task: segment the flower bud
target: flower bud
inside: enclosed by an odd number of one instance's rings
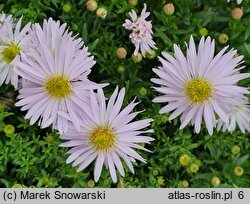
[[[199,31],[199,34],[202,36],[207,36],[208,32],[209,31],[205,28],[201,28]]]
[[[180,156],[179,161],[181,165],[186,166],[188,165],[190,161],[190,157],[186,154],[184,154]]]
[[[108,179],[106,179],[103,181],[104,185],[109,185],[110,183]]]
[[[212,176],[211,182],[212,186],[216,187],[220,185],[220,179],[218,177],[214,176],[213,178]]]
[[[182,182],[182,186],[185,188],[186,188],[190,185],[189,184],[187,180],[183,180]]]
[[[175,9],[174,5],[171,3],[169,3],[165,5],[163,9],[164,13],[167,15],[172,15],[174,13]]]
[[[151,53],[151,54],[147,52],[146,53],[146,58],[150,59],[154,59],[156,57],[156,53],[153,49]]]
[[[136,6],[138,4],[138,0],[130,0],[128,1],[131,6]]]
[[[96,1],[94,0],[88,0],[86,4],[88,10],[91,11],[95,11],[97,9],[98,5]]]
[[[240,147],[238,145],[234,145],[233,147],[232,145],[231,152],[234,154],[239,154],[240,152]]]
[[[242,18],[243,14],[243,9],[236,7],[238,8],[233,9],[231,13],[232,18],[236,20],[240,20]]]
[[[232,154],[236,155],[237,154],[240,152],[240,147],[237,145],[233,145],[231,149]]]
[[[195,164],[191,164],[189,168],[191,172],[195,173],[199,170],[199,166]]]
[[[7,134],[13,134],[15,131],[15,127],[11,124],[7,124],[4,128],[4,132]]]
[[[11,187],[14,188],[23,188],[23,186],[22,185],[17,183],[18,184],[15,184]]]
[[[160,185],[164,185],[165,181],[166,180],[162,178],[158,178],[157,183]]]
[[[137,55],[132,54],[132,60],[136,63],[138,63],[142,61],[142,56],[139,52]]]
[[[74,23],[72,26],[72,29],[75,31],[79,30],[78,29],[78,25]]]
[[[63,9],[63,11],[67,13],[68,12],[71,10],[71,6],[68,4],[64,4]]]
[[[194,164],[195,164],[200,167],[202,164],[201,160],[195,160]]]
[[[155,176],[157,176],[159,174],[158,170],[153,170],[152,174]]]
[[[168,120],[168,116],[167,115],[163,115],[161,118],[161,123],[165,124]]]
[[[93,188],[95,185],[95,183],[92,179],[87,182],[87,186],[90,188]]]
[[[107,10],[103,7],[101,7],[96,10],[96,15],[101,18],[104,19],[105,19],[107,15]]]
[[[147,89],[143,87],[141,87],[139,91],[139,93],[141,96],[145,96],[147,93]]]
[[[122,65],[118,66],[117,71],[117,72],[121,74],[124,73],[125,69],[124,66],[120,66]]]
[[[52,142],[53,140],[53,136],[49,134],[47,136],[47,140],[48,142]]]
[[[219,42],[222,44],[226,44],[227,43],[229,39],[228,35],[223,33],[224,34],[220,34],[218,38]]]
[[[117,49],[116,53],[117,57],[121,59],[126,58],[127,52],[125,48],[121,47]]]
[[[244,169],[242,167],[238,166],[234,168],[234,174],[237,176],[242,176],[244,172]]]

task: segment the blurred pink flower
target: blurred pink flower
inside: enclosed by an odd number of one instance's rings
[[[233,132],[236,128],[237,124],[242,133],[249,132],[250,132],[250,107],[248,103],[247,99],[241,99],[243,100],[238,99],[239,102],[233,107],[229,114],[229,124],[227,124],[220,119],[218,120],[217,129],[218,130],[222,129],[222,131],[226,131],[227,130],[231,132]]]

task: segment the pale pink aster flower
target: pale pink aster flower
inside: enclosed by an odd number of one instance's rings
[[[8,23],[12,23],[14,27],[14,25],[12,22],[14,20],[12,19],[12,15],[6,15],[3,11],[0,15],[0,33],[1,31],[1,30],[4,24]],[[7,34],[5,31],[5,36]],[[3,33],[0,34],[3,35]],[[1,41],[0,43],[1,45]]]
[[[174,56],[164,52],[162,54],[164,58],[158,57],[163,66],[153,70],[159,77],[160,79],[153,78],[151,81],[162,86],[160,87],[155,87],[155,90],[163,95],[156,98],[152,101],[160,103],[169,103],[160,110],[161,114],[172,111],[175,111],[169,116],[169,121],[181,115],[181,129],[185,127],[190,121],[195,127],[195,132],[199,134],[201,126],[202,119],[204,119],[209,134],[212,135],[216,122],[215,112],[225,123],[229,123],[229,117],[228,113],[232,106],[237,104],[237,98],[250,92],[246,88],[240,87],[235,84],[240,80],[249,77],[250,74],[242,74],[236,72],[245,67],[235,68],[242,63],[243,56],[234,57],[237,51],[232,49],[226,53],[225,52],[228,46],[224,48],[214,57],[215,46],[214,39],[213,42],[209,36],[206,40],[202,37],[199,44],[198,51],[196,49],[193,37],[191,36],[186,55],[188,56],[185,57],[178,45],[174,45]]]
[[[229,124],[227,124],[220,119],[218,120],[217,129],[218,130],[223,129],[221,130],[225,132],[227,130],[231,132],[233,132],[236,128],[237,124],[242,133],[249,132],[250,132],[250,107],[247,101],[248,100],[241,99],[243,100],[237,100],[239,101],[238,104],[233,107],[229,114]]]
[[[69,128],[68,133],[61,135],[61,138],[68,141],[59,145],[63,147],[73,147],[68,152],[70,155],[67,160],[67,164],[73,162],[73,166],[78,166],[78,172],[86,168],[89,164],[95,160],[94,174],[94,178],[96,182],[98,181],[102,171],[103,163],[109,171],[113,181],[117,182],[116,168],[123,177],[125,174],[121,158],[125,161],[130,170],[134,173],[134,169],[132,163],[136,159],[145,163],[146,162],[133,148],[149,151],[140,145],[142,143],[149,143],[155,139],[147,136],[141,136],[147,133],[152,133],[153,129],[145,130],[141,130],[149,126],[152,119],[145,119],[133,122],[131,122],[141,111],[130,113],[138,103],[132,102],[122,110],[121,109],[123,103],[125,92],[124,87],[118,94],[118,89],[117,87],[107,103],[106,103],[104,94],[102,89],[98,89],[97,95],[92,90],[90,96],[91,99],[90,108],[88,112],[88,117],[84,117],[81,122],[81,131],[77,132],[73,126]]]
[[[132,19],[132,22],[128,19],[126,19],[124,24],[123,25],[126,29],[131,30],[132,30],[132,32],[129,36],[132,42],[135,46],[135,47],[134,55],[138,55],[139,49],[144,58],[147,51],[150,55],[152,53],[152,49],[158,49],[155,45],[155,43],[152,39],[152,34],[153,34],[151,21],[147,21],[146,19],[150,14],[150,12],[146,12],[146,8],[148,7],[144,3],[144,7],[139,18],[136,13],[133,9],[129,14]]]
[[[244,0],[237,0],[237,3],[240,4],[242,4],[240,3]],[[228,2],[232,1],[230,0],[226,1]]]
[[[56,45],[58,40],[55,39],[60,39],[64,38],[66,39],[70,39],[76,44],[75,46],[75,50],[76,54],[83,49],[87,50],[82,39],[81,38],[77,38],[77,36],[72,36],[72,32],[68,30],[66,22],[61,25],[60,21],[56,21],[51,18],[47,20],[45,19],[42,26],[41,26],[37,23],[33,25],[30,34],[30,39],[31,45],[29,45],[35,49],[39,49],[41,48],[40,44],[46,45],[50,50],[53,55],[54,55]],[[85,76],[78,75],[77,80],[81,80],[83,78],[84,81]],[[88,73],[88,75],[91,71],[89,68]]]
[[[19,100],[16,104],[16,106],[22,106],[21,111],[28,111],[25,117],[26,119],[30,119],[30,123],[32,126],[38,119],[40,127],[45,128],[52,124],[54,128],[58,129],[60,133],[65,133],[68,129],[68,125],[69,121],[59,115],[60,112],[67,112],[70,116],[76,129],[80,131],[78,112],[85,109],[85,104],[89,102],[89,90],[98,88],[100,86],[93,82],[89,81],[87,77],[90,69],[95,63],[89,52],[85,49],[75,53],[76,45],[71,39],[61,38],[57,38],[54,53],[50,52],[50,48],[43,44],[40,45],[40,49],[31,49],[27,57],[22,56],[22,62],[17,63],[17,67],[15,68],[15,72],[24,78],[23,86],[19,91]],[[76,79],[81,75],[82,77],[81,82]]]
[[[5,84],[11,83],[15,88],[16,90],[18,86],[18,76],[13,70],[17,63],[20,62],[20,55],[27,52],[29,48],[29,41],[28,32],[30,28],[30,23],[28,23],[22,30],[21,28],[22,18],[20,18],[16,25],[14,22],[11,16],[5,16],[5,14],[1,14],[0,19],[1,23],[2,22],[0,25],[0,85],[2,85],[5,81]]]
[[[49,20],[45,19],[43,22],[42,28],[38,23],[35,23],[32,27],[30,34],[31,38],[31,46],[40,48],[39,44],[44,44],[50,48],[52,52],[53,53],[56,47],[56,39],[59,38],[64,38],[68,39],[71,38],[76,44],[76,51],[77,51],[82,48],[83,44],[83,42],[81,38],[76,38],[76,36],[72,37],[72,32],[68,30],[66,22],[61,25],[60,21],[56,21],[51,18],[47,19]]]

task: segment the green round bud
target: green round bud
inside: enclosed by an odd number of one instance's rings
[[[207,36],[208,32],[209,31],[205,28],[201,28],[199,31],[199,34],[202,36]]]
[[[179,161],[181,165],[186,166],[188,165],[190,161],[190,157],[186,154],[184,154],[180,156]]]
[[[87,182],[87,186],[90,188],[93,188],[95,185],[95,183],[92,179]]]
[[[7,134],[13,134],[15,131],[15,127],[11,124],[7,124],[4,128],[4,132]]]
[[[53,136],[49,134],[47,136],[47,140],[48,142],[52,142],[53,140]]]
[[[182,186],[185,188],[186,188],[190,185],[189,184],[187,180],[183,180],[182,182]]]
[[[155,176],[157,176],[159,174],[158,170],[153,170],[152,174]]]
[[[234,168],[234,174],[237,176],[242,176],[244,172],[244,169],[242,167],[238,166]]]
[[[164,124],[168,121],[168,116],[164,115],[161,117],[161,123],[165,123]]]
[[[132,54],[132,60],[136,63],[138,63],[142,61],[142,56],[139,52],[137,55]]]
[[[213,178],[212,176],[211,182],[212,186],[216,187],[220,185],[220,179],[218,177],[214,176]]]
[[[22,185],[17,183],[18,184],[15,184],[11,187],[14,188],[23,188],[23,186]]]
[[[117,71],[117,72],[121,74],[124,73],[125,69],[124,66],[120,66],[122,65],[118,66]]]
[[[189,168],[191,172],[195,173],[199,170],[199,166],[195,164],[191,164]]]
[[[228,35],[223,33],[224,34],[220,34],[218,38],[219,42],[222,44],[226,44],[227,43],[229,39]]]
[[[108,179],[105,179],[103,182],[104,185],[109,185],[110,183]]]
[[[233,145],[231,149],[232,154],[236,155],[237,154],[240,152],[240,147],[237,145]]]
[[[145,56],[146,54],[146,58],[150,59],[154,59],[156,57],[156,53],[153,49],[151,54],[147,52],[146,52]]]
[[[165,181],[166,180],[162,178],[158,178],[157,183],[160,185],[164,185]]]
[[[76,31],[78,30],[78,25],[77,24],[73,24],[72,27],[73,30]]]
[[[143,87],[141,87],[139,91],[139,93],[142,97],[143,96],[147,95],[147,89]]]
[[[64,4],[63,9],[63,11],[67,13],[68,12],[71,10],[71,6],[68,4]]]
[[[201,160],[195,160],[194,164],[195,164],[200,167],[202,164]]]

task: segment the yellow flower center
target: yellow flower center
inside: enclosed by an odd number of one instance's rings
[[[110,128],[106,127],[100,127],[102,126],[98,127],[91,133],[90,138],[95,148],[102,151],[107,151],[114,146],[115,142],[115,137],[114,133]]]
[[[10,63],[14,60],[14,59],[20,52],[20,47],[18,45],[12,44],[10,45],[3,50],[2,53],[3,57],[2,58],[5,62]]]
[[[45,83],[45,88],[46,90],[52,98],[53,97],[59,99],[59,100],[72,94],[72,90],[70,82],[67,78],[68,77],[62,76],[52,76],[54,77],[50,77]]]
[[[187,83],[185,89],[186,87],[186,93],[189,99],[197,103],[200,103],[206,100],[210,97],[212,96],[212,88],[211,84],[207,81],[199,79],[195,79]]]

